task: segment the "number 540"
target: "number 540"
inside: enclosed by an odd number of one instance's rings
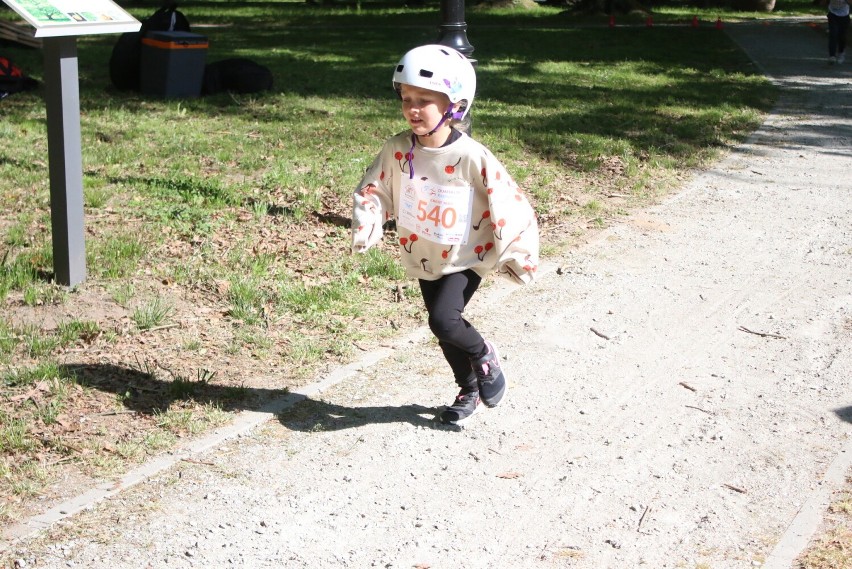
[[[447,229],[453,228],[457,220],[457,213],[455,208],[447,207],[442,210],[440,206],[436,205],[432,209],[427,211],[428,203],[424,200],[420,200],[417,205],[418,213],[417,218],[420,222],[428,220],[433,222],[436,228],[439,224]]]

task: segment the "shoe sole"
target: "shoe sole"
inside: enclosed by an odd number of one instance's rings
[[[472,413],[466,417],[463,418],[456,421],[442,421],[440,414],[435,417],[435,421],[443,425],[463,427],[476,415],[482,411],[484,405],[480,398],[480,404],[477,405]]]

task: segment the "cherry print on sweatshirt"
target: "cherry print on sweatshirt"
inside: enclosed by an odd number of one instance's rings
[[[399,240],[400,244],[407,253],[411,253],[413,248],[413,244],[418,240],[418,236],[416,234],[412,234],[407,238],[402,236]]]
[[[475,224],[471,227],[477,232],[484,221],[490,218],[491,213],[490,210],[485,210],[487,211],[484,211],[480,220]]]
[[[401,151],[395,151],[394,157],[398,162],[400,171],[404,173],[407,172],[407,166],[410,162],[411,158],[411,154],[407,151],[404,155]]]
[[[374,234],[376,224],[373,224],[368,234],[367,238],[367,242],[369,242],[372,238],[373,232]],[[365,229],[363,225],[359,225],[358,228],[358,233],[362,232]]]
[[[512,241],[512,243],[517,243],[521,241],[521,238],[523,234],[527,231],[527,229],[523,229]]]
[[[538,265],[532,263],[531,255],[527,254],[524,258],[525,263],[522,268],[526,271],[532,273],[536,272]],[[520,235],[516,240],[516,241],[520,239]]]
[[[502,268],[498,272],[499,274],[510,275],[516,280],[521,280],[518,274],[513,271],[511,267],[507,264]],[[528,262],[522,268],[526,271],[530,273],[535,273],[537,270],[537,265],[534,265]],[[528,255],[525,259],[527,261],[531,260]]]
[[[358,193],[363,197],[366,197],[374,194],[377,187],[373,184],[368,184],[361,188]]]
[[[488,180],[486,168],[482,168],[480,173],[483,181],[483,185],[488,186]],[[500,182],[501,174],[500,170],[497,170],[494,175],[496,180]],[[492,191],[490,189],[489,193]],[[510,180],[511,182],[511,177]]]
[[[491,242],[487,242],[484,246],[478,245],[474,248],[474,252],[476,253],[479,260],[483,261],[485,256],[495,245]]]
[[[458,166],[461,161],[460,157],[457,162],[453,165],[449,165],[445,166],[444,170],[446,174],[452,175],[455,171],[455,167]]]
[[[449,255],[452,251],[455,245],[451,245],[448,249],[443,250],[441,254],[443,259],[447,259]]]
[[[527,254],[524,258],[525,264],[523,265],[523,269],[528,272],[533,273],[537,271],[538,265],[531,263],[532,259],[531,255]],[[520,242],[522,236],[528,229],[523,229],[513,241],[514,242]]]
[[[506,224],[506,220],[502,218],[495,223],[491,225],[497,239],[502,240],[502,231]]]

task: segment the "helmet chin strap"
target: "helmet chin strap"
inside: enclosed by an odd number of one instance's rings
[[[422,136],[428,137],[435,133],[444,123],[454,115],[453,108],[451,104],[435,127],[428,133]]]

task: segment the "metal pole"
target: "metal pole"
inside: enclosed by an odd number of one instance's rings
[[[473,46],[470,44],[466,35],[467,26],[464,20],[464,15],[465,7],[464,0],[441,0],[441,13],[442,23],[439,27],[439,36],[438,43],[455,49],[469,58],[474,50]]]
[[[72,37],[44,38],[44,69],[51,207],[52,234],[55,280],[59,284],[73,287],[86,279],[86,267],[83,216],[83,194],[78,67],[76,38]]]
[[[467,26],[464,20],[465,5],[464,0],[441,0],[441,18],[442,22],[439,28],[439,36],[438,43],[455,49],[467,57],[475,68],[476,60],[471,57],[474,48],[469,42],[466,34]],[[460,130],[468,134],[472,134],[472,114],[469,110],[464,119],[457,125]]]

